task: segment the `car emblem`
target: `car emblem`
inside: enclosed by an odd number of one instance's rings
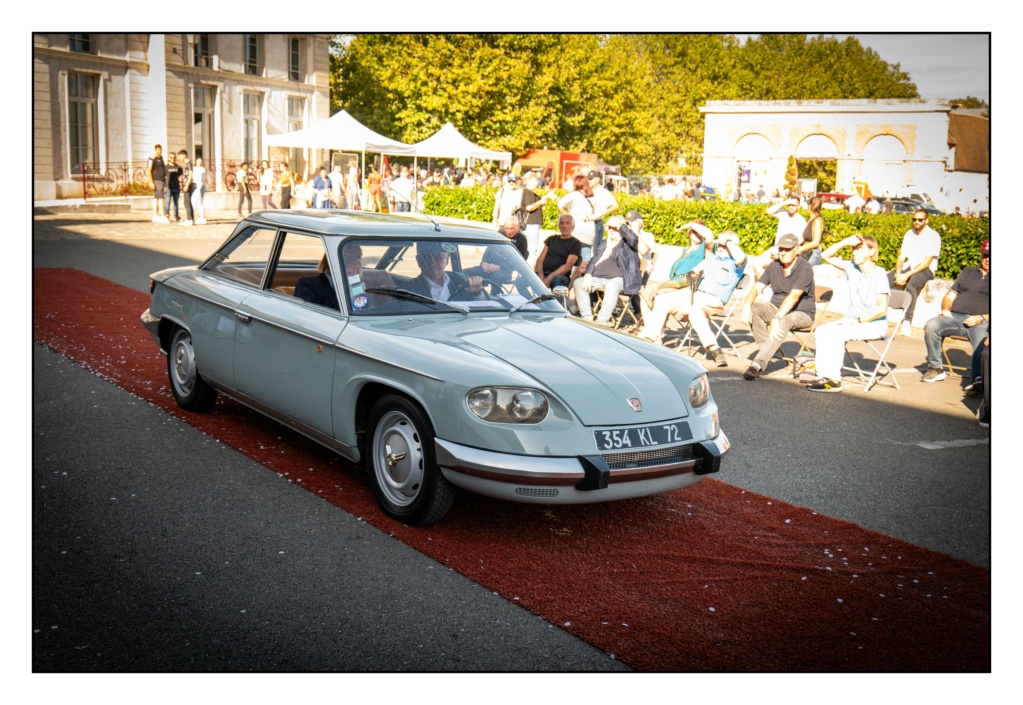
[[[628,401],[629,405],[633,408],[634,411],[638,412],[642,412],[642,405],[640,399],[636,398],[629,398]]]

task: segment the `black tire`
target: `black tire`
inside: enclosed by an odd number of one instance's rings
[[[197,366],[190,333],[182,328],[175,328],[172,334],[167,356],[169,381],[172,393],[179,406],[189,411],[200,412],[209,410],[215,403],[218,392],[203,380]]]
[[[376,498],[388,516],[411,526],[428,526],[442,519],[450,509],[455,499],[456,488],[444,478],[435,461],[434,444],[435,434],[431,423],[420,407],[405,397],[397,395],[385,395],[375,404],[369,418],[365,462]]]

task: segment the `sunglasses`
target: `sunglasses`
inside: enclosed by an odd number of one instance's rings
[[[793,251],[794,250],[793,246],[788,248],[779,248],[778,251],[780,253],[785,253]]]
[[[927,218],[913,218],[913,222],[926,222],[927,220]]]

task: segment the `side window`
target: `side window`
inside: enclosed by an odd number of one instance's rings
[[[272,249],[276,234],[275,230],[256,227],[251,227],[236,235],[212,258],[204,265],[204,269],[218,272],[229,278],[257,287],[261,282],[268,263],[271,257]]]
[[[299,298],[307,302],[335,309],[339,308],[334,277],[327,259],[324,243],[320,237],[296,233],[285,233],[280,255],[271,280],[271,289],[275,292]]]

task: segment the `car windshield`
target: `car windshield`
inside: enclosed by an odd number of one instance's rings
[[[378,240],[349,238],[340,245],[339,260],[344,262],[349,309],[354,316],[377,316],[424,313],[467,313],[483,311],[564,313],[560,305],[546,297],[548,290],[511,242],[424,240]]]

